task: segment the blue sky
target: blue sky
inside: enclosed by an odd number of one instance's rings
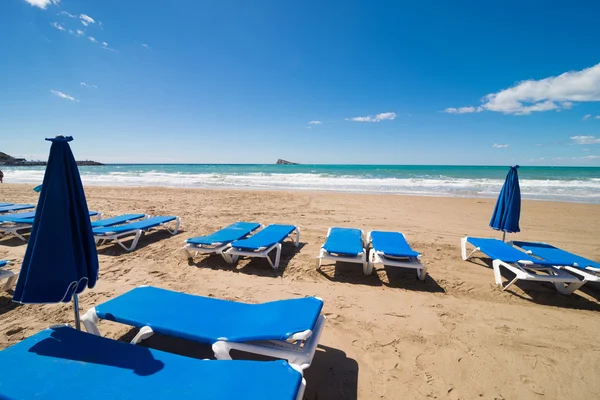
[[[193,1],[153,2],[110,0],[4,0],[0,8],[0,89],[0,151],[28,158],[45,158],[49,148],[43,137],[59,134],[74,135],[73,149],[77,158],[113,162],[269,163],[279,158],[308,163],[600,165],[600,26],[597,22],[600,6],[598,2],[518,1],[489,2],[473,1],[361,1]]]

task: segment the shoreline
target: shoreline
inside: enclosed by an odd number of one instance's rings
[[[151,185],[115,185],[93,184],[84,184],[84,188],[127,189],[134,189],[138,190],[151,189],[162,190],[160,189],[177,190],[220,191],[263,192],[282,193],[330,194],[355,195],[386,196],[394,196],[414,198],[455,199],[482,200],[490,200],[495,202],[498,194],[491,196],[459,196],[424,194],[396,193],[382,192],[356,191],[348,191],[332,189],[330,190],[305,189],[299,188],[294,189],[286,188],[279,189],[269,188],[241,187],[190,187]],[[568,201],[552,199],[535,199],[522,197],[522,202],[535,202],[567,204],[600,205],[600,198],[597,202],[575,201]],[[2,185],[20,187],[27,187],[32,189],[40,184],[4,182],[0,187],[1,190]]]

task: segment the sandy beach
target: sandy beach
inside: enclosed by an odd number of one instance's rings
[[[323,297],[327,321],[313,365],[304,373],[307,381],[306,399],[410,399],[425,398],[458,399],[517,399],[594,398],[599,394],[600,346],[593,344],[600,329],[600,288],[585,286],[569,297],[558,294],[551,285],[523,282],[504,292],[495,286],[490,260],[477,258],[465,263],[460,256],[461,236],[502,237],[488,227],[495,200],[306,192],[181,189],[155,187],[133,188],[88,186],[86,192],[89,208],[104,212],[106,217],[132,212],[181,216],[181,232],[174,236],[162,231],[143,236],[137,249],[129,254],[116,245],[99,246],[100,277],[95,289],[85,291],[80,298],[81,311],[142,284],[238,301],[257,302],[311,295]],[[414,249],[422,253],[430,274],[425,282],[419,282],[413,270],[386,268],[366,277],[358,264],[325,264],[321,272],[315,271],[315,258],[330,226],[402,231]],[[207,234],[237,221],[296,224],[302,230],[299,250],[286,243],[279,271],[273,271],[265,260],[243,260],[233,267],[218,257],[197,257],[190,263],[181,249],[187,237]],[[520,233],[509,236],[515,240],[545,241],[596,260],[600,259],[600,205],[535,201],[523,201]],[[73,322],[71,305],[16,305],[9,294],[3,292],[0,296],[0,348],[7,347],[52,324]],[[145,345],[203,358],[211,355],[208,346],[185,344],[173,339],[153,337]],[[0,200],[17,203],[38,202],[30,184],[1,184]],[[10,268],[18,270],[27,246],[16,238],[0,238],[0,258],[15,261]],[[99,325],[103,335],[127,341],[135,332],[126,326],[104,322]]]

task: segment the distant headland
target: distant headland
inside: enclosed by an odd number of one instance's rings
[[[276,163],[278,165],[298,165],[298,163],[296,163],[288,161],[282,159],[278,159]]]
[[[0,151],[0,165],[11,166],[44,166],[48,163],[45,161],[29,161],[23,158],[16,158]],[[100,166],[105,164],[94,161],[86,160],[84,161],[77,161],[77,165],[82,166]]]

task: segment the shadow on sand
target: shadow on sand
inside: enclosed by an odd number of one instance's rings
[[[311,365],[304,373],[307,384],[305,399],[310,400],[321,400],[325,399],[332,400],[357,400],[358,376],[359,366],[355,360],[347,357],[343,351],[330,347],[319,345]],[[156,334],[138,345],[189,357],[200,359],[215,359],[210,345]],[[231,351],[232,359],[240,359],[262,361],[272,360],[268,357],[236,351]],[[134,328],[122,336],[118,340],[127,342],[132,340],[138,330]]]
[[[322,265],[318,272],[329,281],[354,284],[358,284],[370,286],[385,286],[393,288],[401,288],[409,290],[414,290],[437,293],[444,293],[444,289],[428,274],[425,281],[421,281],[418,279],[415,271],[408,268],[390,267],[386,267],[375,270],[371,275],[367,276],[363,274],[362,265],[354,263],[340,262],[333,264]],[[387,282],[381,278],[387,276]]]
[[[297,248],[286,242],[282,248],[279,268],[275,271],[266,259],[262,258],[242,258],[233,264],[229,264],[219,255],[198,255],[195,259],[199,260],[195,263],[192,259],[188,259],[188,265],[200,268],[210,268],[214,270],[221,270],[264,277],[280,277],[284,275],[285,270],[292,259],[306,244],[301,242]],[[274,260],[274,250],[269,256]]]
[[[600,303],[595,302],[583,297],[576,291],[570,295],[565,295],[561,294],[557,291],[552,283],[544,282],[524,281],[520,280],[513,284],[527,294],[527,297],[509,287],[506,291],[521,299],[543,305],[583,310],[600,311]],[[492,260],[488,258],[482,258],[474,257],[468,260],[468,261],[474,264],[490,269],[490,278],[493,279],[493,271]],[[502,267],[501,274],[504,279],[504,284],[510,281],[516,276],[511,272]],[[584,293],[593,293],[594,288],[585,284],[580,290]],[[597,290],[590,296],[599,300],[600,294]]]
[[[151,245],[159,241],[178,236],[182,231],[180,230],[176,235],[172,235],[165,230],[161,230],[143,234],[140,238],[136,248],[131,251],[135,251]],[[98,254],[110,256],[118,256],[129,253],[114,241],[99,245],[98,246]],[[133,235],[130,237],[126,237],[125,245],[129,246],[134,237]]]

